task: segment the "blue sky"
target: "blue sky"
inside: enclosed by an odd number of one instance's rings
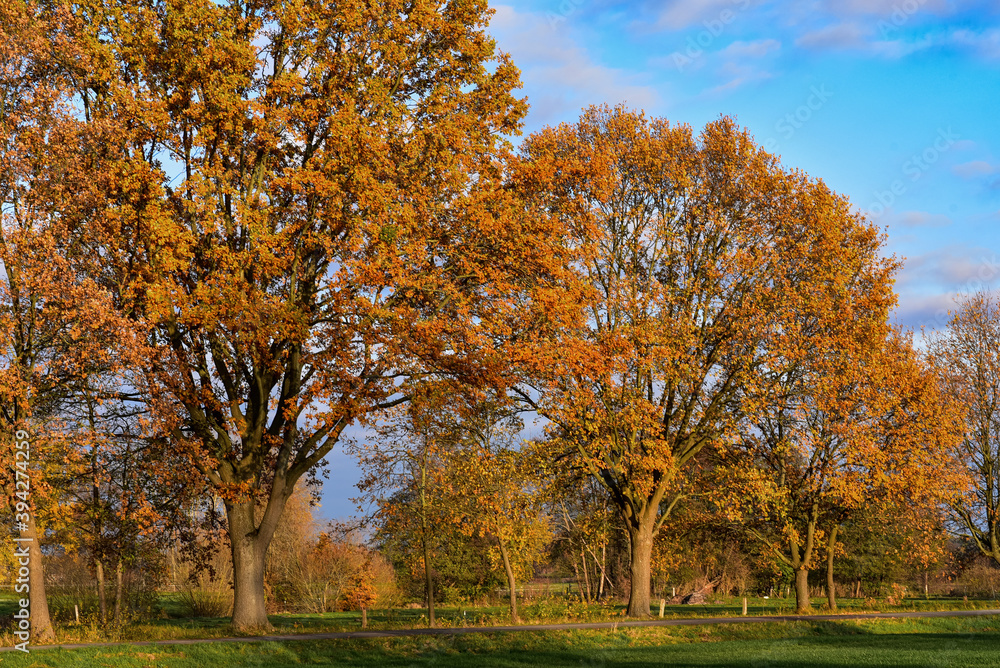
[[[577,119],[582,108],[592,104],[622,104],[699,129],[721,115],[732,115],[788,167],[801,169],[845,195],[887,233],[886,252],[906,261],[896,280],[900,304],[893,318],[907,326],[936,328],[945,323],[955,294],[1000,286],[1000,4],[997,0],[830,0],[769,2],[756,0],[512,0],[496,4],[491,33],[521,69],[524,91],[531,106],[525,132]],[[354,462],[338,451],[330,457],[331,478],[324,487],[322,516],[343,517],[356,512],[350,501],[358,475]]]

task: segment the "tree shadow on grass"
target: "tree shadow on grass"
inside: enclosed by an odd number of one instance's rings
[[[643,668],[657,666],[715,668],[745,667],[760,668],[798,668],[804,666],[823,668],[839,668],[861,666],[897,666],[903,668],[946,667],[1000,667],[1000,633],[952,634],[940,633],[876,634],[860,630],[854,635],[831,631],[830,635],[794,637],[775,640],[699,642],[651,646],[614,646],[614,639],[609,639],[609,646],[597,649],[553,649],[497,647],[497,651],[465,651],[461,648],[430,648],[405,655],[359,652],[346,665],[369,665],[387,668],[418,666],[452,667],[515,668],[534,666],[609,668]],[[332,654],[335,666],[340,664]]]

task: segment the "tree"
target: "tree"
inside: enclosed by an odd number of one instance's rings
[[[447,501],[459,515],[467,515],[457,524],[468,533],[481,534],[494,544],[507,581],[511,619],[516,624],[518,620],[517,583],[531,573],[550,535],[548,522],[542,511],[542,483],[543,461],[532,447],[522,447],[523,422],[507,403],[477,397],[462,404],[450,427],[460,447],[449,457],[446,470],[451,498]]]
[[[485,0],[348,2],[86,0],[72,5],[21,4],[21,34],[33,29],[40,38],[10,40],[26,57],[70,83],[60,99],[78,122],[59,149],[79,158],[61,182],[63,238],[99,261],[92,276],[116,297],[119,312],[133,318],[140,340],[154,344],[140,388],[163,428],[225,503],[234,565],[234,626],[240,630],[267,628],[263,582],[265,554],[285,503],[300,478],[324,460],[346,428],[376,410],[408,400],[408,380],[431,372],[500,383],[506,356],[497,350],[522,330],[520,307],[530,301],[534,283],[562,261],[547,221],[521,216],[503,180],[504,135],[516,133],[526,105],[510,95],[518,83],[517,70],[484,32],[490,13]],[[39,86],[47,74],[32,74],[26,86]]]
[[[43,59],[31,54],[45,39],[46,29],[57,30],[61,16],[34,22],[23,3],[12,3],[0,8],[0,249],[0,291],[0,441],[4,458],[17,464],[0,475],[5,504],[15,513],[28,557],[32,635],[35,640],[52,640],[54,635],[48,612],[40,542],[45,538],[45,519],[65,490],[52,485],[65,460],[71,466],[79,452],[64,437],[59,420],[61,407],[76,384],[89,374],[122,365],[122,357],[115,354],[113,343],[126,343],[131,339],[103,290],[91,280],[81,279],[90,257],[71,244],[64,244],[58,233],[61,223],[57,202],[66,196],[61,181],[66,172],[79,168],[79,159],[63,150],[63,140],[74,124],[62,102],[70,82],[49,70],[53,60],[74,57],[75,49],[64,44],[54,45]]]
[[[836,609],[833,569],[840,526],[857,514],[877,510],[882,517],[904,504],[914,508],[937,504],[953,496],[958,486],[950,453],[955,406],[943,393],[933,373],[919,358],[907,336],[884,331],[884,312],[861,307],[870,293],[864,290],[850,311],[869,326],[850,326],[848,312],[836,328],[838,346],[820,346],[811,338],[805,365],[790,365],[773,379],[781,397],[748,414],[732,469],[742,481],[731,484],[724,502],[728,515],[745,523],[745,528],[794,571],[797,611],[804,612],[811,608],[808,577],[825,548],[827,559],[827,591],[829,608]]]
[[[358,458],[364,473],[357,487],[364,497],[378,505],[376,512],[380,522],[393,533],[415,534],[423,576],[429,626],[433,629],[435,622],[435,598],[433,557],[441,536],[454,518],[453,507],[449,507],[445,458],[454,446],[453,433],[446,418],[441,416],[446,406],[445,393],[438,387],[426,386],[404,407],[395,407],[386,412],[376,430],[376,437],[370,441],[353,445],[351,449]]]
[[[589,108],[577,124],[542,130],[525,141],[518,184],[532,212],[560,220],[576,240],[577,266],[589,287],[585,325],[567,332],[546,356],[531,386],[521,386],[520,398],[553,422],[566,462],[584,468],[607,488],[628,529],[631,545],[629,616],[649,614],[650,558],[654,536],[692,489],[685,479],[706,447],[723,442],[737,423],[741,397],[765,394],[760,372],[793,340],[782,337],[792,321],[822,306],[813,295],[826,285],[845,256],[865,250],[875,236],[850,210],[847,202],[804,174],[782,170],[776,158],[754,145],[751,137],[726,118],[709,124],[696,141],[691,129],[617,108]]]
[[[969,477],[971,487],[968,493],[954,504],[953,511],[960,527],[969,536],[979,552],[1000,565],[1000,300],[995,293],[980,292],[962,298],[949,326],[943,332],[931,337],[931,354],[949,391],[965,408],[965,416],[956,429],[962,438],[956,449],[956,456]]]

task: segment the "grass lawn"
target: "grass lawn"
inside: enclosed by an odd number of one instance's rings
[[[203,638],[233,636],[228,617],[202,618],[182,617],[176,596],[168,594],[160,597],[161,618],[119,625],[101,624],[94,614],[84,616],[79,624],[66,619],[56,619],[58,639],[62,643]],[[624,618],[625,606],[616,604],[588,604],[560,597],[521,602],[520,610],[522,623],[565,623],[620,620]],[[321,614],[282,614],[269,617],[278,634],[352,631],[360,629],[360,612],[340,612]],[[873,609],[871,600],[855,599],[844,599],[839,602],[839,612],[946,610],[1000,608],[1000,602],[993,600],[965,601],[953,598],[906,599],[898,606],[877,605]],[[493,626],[511,624],[506,606],[471,607],[444,607],[437,609],[438,626]],[[369,611],[369,628],[373,630],[426,627],[426,609],[394,609]],[[665,618],[736,616],[741,615],[742,599],[728,598],[717,602],[694,606],[684,605],[666,606]],[[755,598],[749,600],[748,615],[790,614],[794,612],[794,599],[769,599]],[[0,598],[0,616],[14,612],[15,600],[8,596]],[[11,633],[0,630],[0,647],[14,644]],[[815,613],[824,613],[825,598],[813,600]],[[653,615],[658,614],[658,600],[653,605]]]
[[[777,623],[737,626],[620,629],[613,631],[574,631],[472,635],[453,637],[237,644],[155,647],[118,647],[63,651],[35,651],[28,655],[0,654],[0,667],[25,667],[192,668],[239,666],[275,668],[310,666],[376,666],[383,668],[410,666],[482,666],[486,667],[553,666],[747,666],[789,668],[796,666],[899,666],[1000,667],[1000,617],[976,618]]]

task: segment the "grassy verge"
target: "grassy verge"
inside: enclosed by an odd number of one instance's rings
[[[776,623],[740,626],[649,628],[625,628],[612,631],[571,631],[343,641],[228,644],[191,646],[94,648],[69,651],[34,651],[29,656],[0,654],[0,666],[43,668],[98,666],[110,668],[202,668],[206,666],[258,666],[272,668],[311,665],[400,667],[405,666],[482,666],[486,667],[555,666],[611,666],[634,667],[660,665],[683,666],[824,666],[1000,666],[1000,617],[973,619],[968,618]]]

